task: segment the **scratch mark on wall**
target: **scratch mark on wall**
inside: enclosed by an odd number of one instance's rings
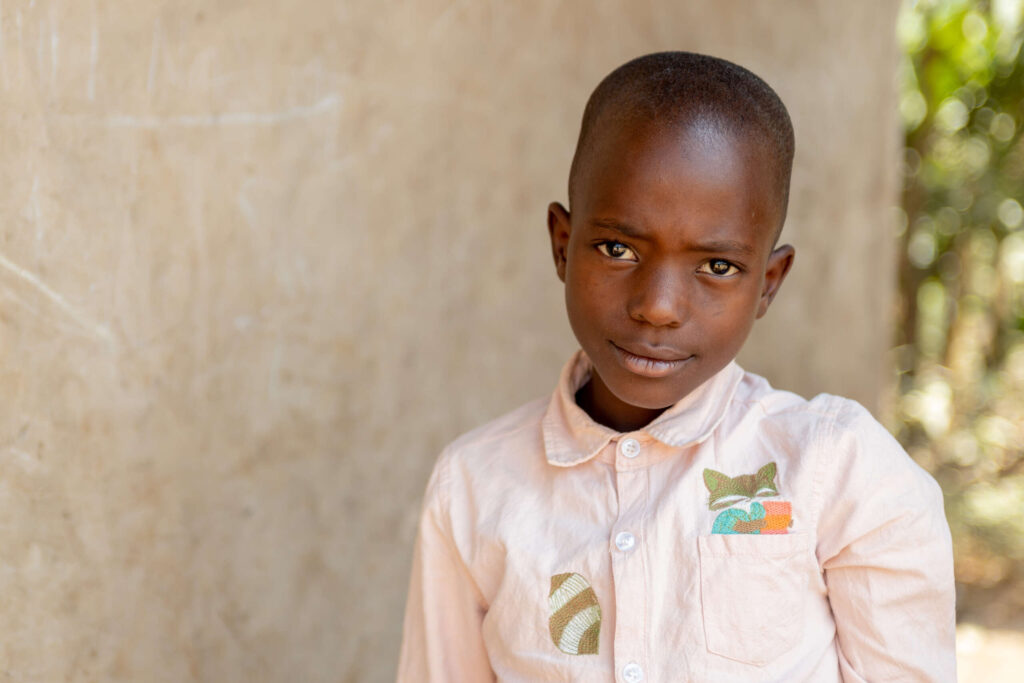
[[[4,14],[2,1],[0,1],[0,68],[2,71],[3,84],[6,89],[8,86],[8,78],[7,61],[5,57],[4,30],[4,25],[3,18]]]
[[[87,84],[87,96],[90,101],[95,101],[96,79],[96,75],[98,64],[99,36],[98,20],[95,0],[92,4],[92,23],[90,53],[90,67],[89,76]]]
[[[210,264],[207,235],[204,216],[206,184],[203,179],[200,158],[195,158],[192,176],[192,201],[188,207],[195,238],[196,252],[194,278],[194,291],[197,296],[192,308],[195,318],[194,329],[198,358],[209,358],[209,329],[212,318],[212,291],[210,285]]]
[[[162,37],[160,20],[159,16],[154,23],[151,53],[147,81],[147,91],[152,94],[154,92],[156,75]]]
[[[12,302],[24,309],[35,317],[41,320],[45,319],[38,309],[8,288],[4,286],[3,295],[5,300]]]
[[[26,451],[12,446],[5,449],[5,453],[15,457],[11,458],[18,463],[24,471],[30,474],[36,473],[41,469],[42,465],[41,461],[36,457]]]
[[[282,335],[279,331],[276,338],[270,364],[268,368],[267,389],[267,397],[272,403],[276,401],[279,392],[280,374],[283,351]]]
[[[6,285],[0,285],[0,303],[9,303],[18,307],[37,320],[54,328],[62,334],[71,334],[76,331],[69,326],[74,324],[74,321],[67,321],[62,317],[55,317],[50,315],[46,315],[30,302],[20,296],[12,289]]]
[[[37,26],[37,50],[37,69],[40,76],[43,72],[45,57],[45,39],[43,21],[40,21]]]
[[[33,287],[47,298],[81,327],[95,336],[111,344],[115,343],[114,338],[109,328],[92,320],[86,315],[80,311],[33,273],[10,261],[4,254],[0,253],[0,267]]]
[[[18,53],[21,58],[23,63],[24,58],[23,54],[24,50],[23,39],[23,24],[20,10],[15,13],[18,44]]]
[[[29,198],[29,205],[27,213],[36,226],[36,239],[37,243],[41,243],[45,232],[45,227],[42,218],[42,212],[40,207],[39,194],[39,179],[38,175],[34,175]]]
[[[254,229],[256,224],[257,216],[256,212],[246,194],[247,188],[251,181],[246,181],[241,187],[237,195],[237,204],[241,212],[246,223],[250,229]]]
[[[32,187],[30,191],[30,211],[31,219],[34,223],[36,228],[36,239],[37,245],[41,245],[47,229],[47,225],[40,197],[40,184],[38,174],[33,174],[33,180]]]
[[[452,0],[445,8],[431,23],[427,33],[432,39],[440,34],[447,26],[457,13],[461,11],[465,3],[461,0]]]
[[[51,87],[55,86],[59,60],[59,32],[57,25],[54,8],[51,5],[49,22],[50,34],[50,73]]]
[[[544,3],[541,10],[540,20],[535,24],[546,29],[554,28],[555,30],[559,30],[559,24],[557,24],[554,18],[562,8],[563,0],[553,0],[552,2]]]
[[[99,118],[74,116],[61,118],[69,118],[87,123],[94,123],[112,128],[150,129],[169,128],[196,128],[230,126],[271,126],[291,121],[313,117],[337,109],[341,102],[340,96],[330,95],[313,104],[268,112],[230,112],[211,114],[171,116],[167,117],[151,116],[113,115]]]
[[[30,426],[30,421],[26,421],[19,431],[0,448],[0,452],[6,455],[14,456],[14,460],[21,466],[24,471],[30,474],[36,473],[43,468],[43,462],[38,456],[18,447],[17,444],[23,440]]]

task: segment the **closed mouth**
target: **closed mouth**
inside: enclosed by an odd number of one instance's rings
[[[688,361],[693,358],[693,355],[685,355],[673,350],[659,352],[658,357],[636,353],[628,350],[610,341],[610,343],[620,360],[621,364],[631,373],[645,377],[654,378],[662,377],[671,374],[679,369]],[[645,350],[645,354],[653,352]]]

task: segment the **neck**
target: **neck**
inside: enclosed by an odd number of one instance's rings
[[[644,427],[665,411],[668,407],[657,409],[649,409],[635,406],[624,402],[611,392],[595,372],[587,383],[576,392],[575,399],[577,404],[596,422],[619,432],[630,432]]]

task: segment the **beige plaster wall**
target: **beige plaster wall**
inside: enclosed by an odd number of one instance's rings
[[[548,391],[573,345],[547,250],[543,210],[550,199],[561,199],[583,102],[600,77],[627,58],[660,48],[710,51],[748,65],[776,86],[791,108],[799,143],[788,237],[798,248],[797,269],[744,357],[747,365],[807,394],[827,389],[873,402],[879,389],[892,281],[887,207],[895,200],[894,3],[878,0],[839,5],[830,0],[682,2],[623,0],[545,2],[314,0],[1,0],[0,13],[0,679],[14,681],[388,681],[393,674],[418,499],[437,450],[457,433]]]

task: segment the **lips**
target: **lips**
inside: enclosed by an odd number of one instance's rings
[[[631,345],[628,349],[610,342],[621,364],[627,371],[643,377],[656,378],[667,376],[677,371],[684,365],[693,358],[693,354],[687,354],[671,348],[654,348],[636,345]]]

